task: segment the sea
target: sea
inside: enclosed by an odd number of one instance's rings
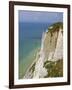
[[[36,22],[38,23],[34,22],[30,23],[32,22],[19,22],[19,79],[22,79],[24,76],[27,70],[35,59],[36,57],[37,51],[38,53],[41,47],[41,45],[42,33],[46,31],[51,24],[52,23],[43,23],[39,22],[41,23]]]

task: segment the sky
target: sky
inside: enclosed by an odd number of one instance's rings
[[[40,22],[44,23],[42,22],[46,23],[50,23],[59,22],[63,22],[63,13],[61,12],[52,12],[38,11],[31,11],[19,10],[19,22],[38,22],[36,23]]]

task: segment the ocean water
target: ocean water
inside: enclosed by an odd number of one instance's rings
[[[19,79],[23,78],[25,74],[25,73],[33,61],[35,60],[37,52],[40,50],[41,44],[42,33],[45,31],[47,31],[45,30],[49,28],[48,27],[52,24],[46,23],[29,23],[19,22]]]

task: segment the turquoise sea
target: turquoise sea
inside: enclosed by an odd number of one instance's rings
[[[42,33],[47,29],[49,25],[52,25],[48,23],[29,23],[19,22],[19,77],[20,79],[23,78],[23,75],[24,77],[25,73],[33,61],[35,60],[37,52],[40,50],[41,45],[41,41]]]

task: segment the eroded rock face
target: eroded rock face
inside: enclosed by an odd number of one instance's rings
[[[56,47],[53,58],[56,60],[61,59],[59,60],[63,59],[63,36],[61,28],[59,31],[57,42]]]
[[[44,62],[48,60],[49,61],[55,61],[63,59],[63,35],[61,31],[63,30],[60,29],[55,32],[51,33],[50,32],[46,33],[45,34],[43,38],[44,40],[42,43],[42,47],[40,56],[37,62],[36,63],[34,74],[34,78],[43,78],[45,75],[46,77],[47,71],[43,66],[44,66]]]
[[[49,61],[50,61],[54,62],[59,60],[63,60],[63,29],[61,28],[57,28],[56,30],[49,32],[51,31],[46,32],[48,31],[44,32],[43,32],[41,44],[41,48],[39,52],[37,54],[35,62],[34,70],[32,73],[32,70],[27,72],[25,76],[25,78],[41,78],[45,77],[48,73],[47,71],[48,71],[44,66],[44,62]]]
[[[62,29],[61,28],[55,32],[51,33],[49,32],[46,36],[46,38],[44,44],[44,49],[46,60],[54,60],[52,61],[56,60],[64,58],[63,57],[63,38]],[[51,36],[51,34],[52,34],[52,35]]]
[[[45,59],[44,44],[44,42],[46,38],[46,33],[43,33],[42,37],[41,50],[40,49],[39,57],[36,63],[35,68],[34,74],[33,78],[42,78],[47,74],[47,70],[43,67]]]

